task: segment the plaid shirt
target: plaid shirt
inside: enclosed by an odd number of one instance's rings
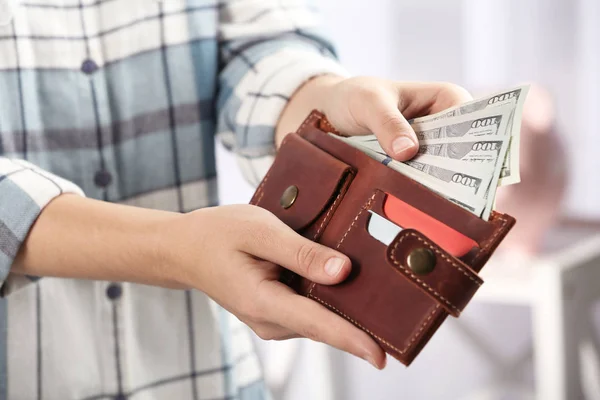
[[[62,193],[69,192],[107,201],[182,212],[218,204],[214,144],[217,134],[234,150],[249,181],[256,184],[271,163],[275,122],[294,91],[309,78],[324,73],[346,74],[336,62],[333,48],[315,31],[315,10],[296,0],[0,0],[0,277],[3,297],[0,306],[0,399],[195,399],[262,399],[268,397],[247,328],[200,292],[171,290],[134,284],[49,278],[21,278],[10,273],[11,264],[33,222],[47,203]]]

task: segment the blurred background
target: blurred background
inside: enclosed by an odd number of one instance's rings
[[[326,29],[335,42],[344,65],[354,74],[371,75],[399,80],[450,81],[464,86],[476,96],[526,83],[532,84],[522,125],[521,184],[499,189],[497,209],[515,215],[519,226],[484,270],[485,285],[459,319],[449,319],[408,369],[391,358],[385,371],[377,371],[364,362],[310,341],[264,342],[256,339],[269,383],[277,400],[364,399],[558,399],[563,400],[600,399],[600,370],[598,360],[600,309],[595,305],[600,289],[600,221],[600,186],[598,182],[600,135],[597,119],[600,101],[600,0],[320,0]],[[222,147],[218,148],[221,203],[247,203],[253,192],[235,168],[225,166],[233,159]]]

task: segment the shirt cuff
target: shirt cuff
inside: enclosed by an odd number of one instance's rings
[[[61,194],[70,193],[84,196],[83,191],[76,185],[70,182],[41,169],[26,161],[0,157],[0,273],[1,295],[5,296],[37,278],[19,276],[10,274],[10,269],[22,244],[40,213],[48,203]]]
[[[229,125],[235,127],[234,132],[235,153],[245,179],[253,186],[257,186],[272,164],[275,153],[274,135],[277,123],[283,110],[296,90],[310,79],[320,75],[331,74],[348,78],[349,74],[334,58],[328,57],[313,49],[296,48],[289,46],[260,58],[248,71],[234,88],[234,96],[240,100],[239,107],[233,118],[236,118]]]

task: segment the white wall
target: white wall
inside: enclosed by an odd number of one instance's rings
[[[596,153],[600,143],[600,133],[596,122],[600,101],[600,28],[597,22],[600,18],[600,0],[453,0],[329,0],[321,2],[328,28],[338,46],[342,60],[353,73],[374,75],[400,80],[438,80],[455,82],[473,91],[483,90],[487,87],[509,87],[525,81],[533,81],[546,85],[557,101],[558,124],[569,145],[572,184],[569,189],[564,211],[575,216],[600,218],[600,183],[589,181],[599,166]]]

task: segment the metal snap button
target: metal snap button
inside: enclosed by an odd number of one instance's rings
[[[297,186],[293,185],[287,188],[283,193],[280,199],[280,205],[285,209],[286,209],[292,206],[296,200],[298,195],[299,190],[298,190]]]
[[[430,250],[426,248],[417,248],[410,252],[407,258],[407,263],[409,267],[415,274],[420,275],[425,275],[431,272],[434,268],[436,264],[436,258],[434,253]]]

